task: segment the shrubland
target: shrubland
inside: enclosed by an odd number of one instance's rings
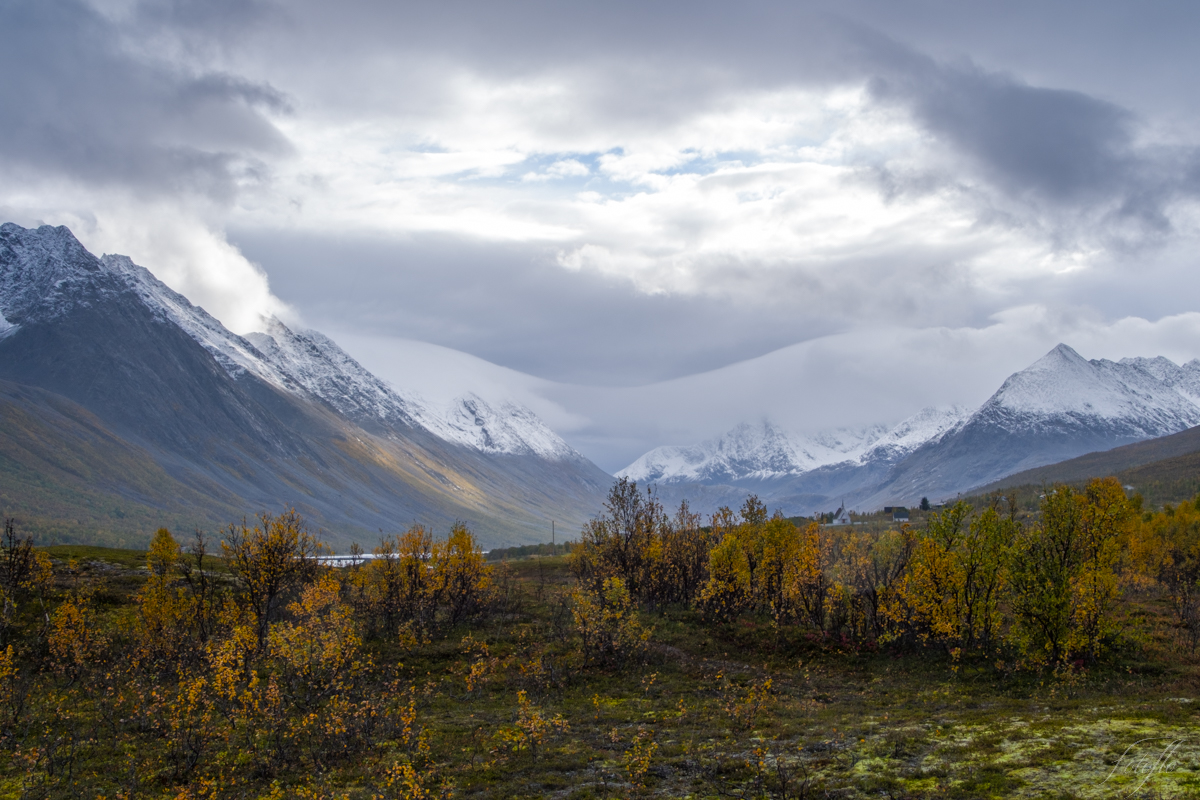
[[[1200,742],[1192,742],[1200,623],[1200,504],[1191,501],[1151,513],[1110,480],[1046,490],[1033,516],[998,497],[975,508],[961,503],[898,529],[798,524],[754,499],[703,520],[685,505],[668,513],[652,494],[622,480],[565,555],[488,562],[467,526],[457,524],[443,537],[419,525],[383,538],[370,553],[333,567],[320,540],[295,512],[261,517],[183,542],[161,529],[137,566],[124,551],[106,562],[102,551],[41,550],[6,524],[0,571],[0,797],[355,798],[510,797],[835,797],[1180,796],[1196,791]]]

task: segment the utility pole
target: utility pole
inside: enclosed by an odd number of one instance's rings
[[[555,551],[555,523],[552,519],[552,555]]]

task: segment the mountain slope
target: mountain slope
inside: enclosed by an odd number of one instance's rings
[[[1178,433],[1122,446],[1105,451],[1095,452],[1057,463],[1011,474],[993,483],[980,487],[976,491],[986,493],[1016,486],[1062,483],[1077,483],[1092,478],[1113,475],[1184,456],[1200,453],[1200,425]]]
[[[276,319],[262,336],[239,337],[125,258],[95,259],[64,227],[28,230],[9,224],[0,227],[0,313],[7,323],[0,341],[0,379],[48,390],[86,409],[123,442],[148,454],[171,478],[222,507],[235,506],[247,513],[294,504],[339,541],[366,540],[417,520],[443,528],[457,518],[471,523],[488,543],[540,541],[551,518],[567,525],[580,524],[597,508],[611,478],[564,444],[531,414],[517,407],[494,409],[476,398],[463,398],[451,413],[422,406],[380,382],[324,337],[312,332],[294,333]]]
[[[94,415],[66,398],[28,386],[0,380],[0,417],[3,433],[0,437],[0,509],[18,517],[22,530],[34,532],[43,540],[125,546],[141,543],[146,531],[165,526],[185,534],[197,527],[212,530],[244,514],[237,497],[214,486],[207,495],[172,478],[146,451],[114,434]]]

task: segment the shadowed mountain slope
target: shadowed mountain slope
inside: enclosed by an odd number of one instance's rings
[[[115,452],[144,454],[174,484],[156,483],[161,491],[144,493],[150,508],[178,505],[184,515],[209,520],[235,510],[235,516],[295,506],[339,546],[355,539],[369,545],[379,534],[419,522],[443,529],[457,519],[472,525],[487,545],[543,541],[551,519],[568,528],[580,524],[597,509],[611,478],[564,444],[526,410],[494,407],[470,397],[446,414],[394,393],[318,333],[296,334],[274,320],[262,351],[124,259],[96,259],[64,228],[24,229],[11,224],[0,227],[0,379],[54,393],[93,415]],[[19,430],[6,413],[2,436],[20,442]],[[36,475],[35,461],[26,460],[25,476]],[[138,494],[126,485],[117,494]],[[73,536],[87,532],[80,521]]]

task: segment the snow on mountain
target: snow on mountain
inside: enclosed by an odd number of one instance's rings
[[[796,434],[767,421],[755,425],[742,424],[722,436],[692,446],[655,448],[619,472],[616,476],[642,482],[675,483],[689,482],[712,483],[746,480],[765,480],[802,475],[818,468],[838,464],[864,464],[877,461],[894,462],[923,444],[956,428],[967,416],[965,410],[956,407],[945,409],[929,408],[891,428],[880,424],[859,429],[833,429],[813,435]]]
[[[795,505],[818,504],[844,492],[869,505],[935,495],[946,496],[997,480],[1013,472],[1136,441],[1168,435],[1200,424],[1200,359],[1180,366],[1163,357],[1088,361],[1062,343],[1030,366],[1013,375],[974,413],[960,408],[925,410],[890,429],[837,430],[813,436],[794,435],[770,423],[739,426],[723,436],[689,447],[662,447],[652,450],[618,474],[632,479],[663,484],[725,484],[773,479],[773,485],[759,489]]]
[[[1138,367],[1149,373],[1168,386],[1174,389],[1194,404],[1200,405],[1200,359],[1194,359],[1180,366],[1162,356],[1153,359],[1145,358],[1124,358],[1118,363]]]
[[[1177,378],[1182,385],[1190,373],[1164,358],[1148,359],[1127,359],[1120,363],[1102,359],[1088,361],[1067,345],[1060,344],[1032,365],[1008,378],[1001,387],[976,413],[976,417],[991,416],[1006,419],[1005,426],[1030,427],[1060,426],[1067,423],[1116,428],[1147,438],[1169,434],[1200,424],[1200,407],[1185,392],[1174,387],[1170,381]]]
[[[277,368],[245,338],[232,333],[203,309],[192,304],[187,298],[171,289],[152,275],[147,269],[133,263],[129,256],[103,255],[100,262],[106,269],[122,278],[126,284],[159,319],[177,326],[208,351],[227,372],[235,377],[248,372],[273,385],[288,392],[296,392],[299,386],[287,373]]]
[[[357,420],[371,419],[387,423],[411,425],[417,424],[418,404],[400,395],[364,368],[327,337],[315,331],[293,331],[275,317],[266,320],[267,331],[248,333],[245,338],[254,346],[270,369],[276,370],[309,394],[326,402],[341,414]]]
[[[971,416],[971,410],[957,406],[926,408],[898,424],[872,445],[859,458],[859,462],[880,461],[897,461],[926,443],[937,440],[961,427]]]
[[[0,238],[7,256],[0,271],[0,312],[10,325],[18,326],[28,319],[49,320],[69,310],[80,286],[96,283],[102,269],[100,264],[74,237],[66,227],[41,226],[35,236],[26,236],[27,230],[13,223],[4,223],[0,228]]]
[[[265,321],[266,331],[240,336],[226,329],[219,321],[156,278],[150,271],[122,255],[91,256],[66,228],[41,227],[33,234],[9,222],[1,230],[15,235],[5,237],[5,246],[17,251],[0,274],[0,339],[12,334],[25,319],[49,320],[83,294],[75,290],[84,282],[99,292],[133,291],[158,319],[177,326],[207,350],[228,374],[236,378],[248,373],[288,393],[322,401],[340,414],[354,420],[424,428],[441,439],[490,454],[533,455],[553,461],[581,457],[530,410],[514,402],[491,402],[471,392],[446,404],[429,403],[413,392],[402,392],[376,377],[327,337],[313,330],[294,331],[275,317]]]
[[[581,457],[530,410],[514,402],[501,402],[494,406],[475,394],[467,394],[444,408],[422,407],[418,420],[420,424],[447,441],[453,441],[489,453],[532,453],[551,460],[561,460]]]
[[[756,424],[741,424],[723,436],[688,447],[660,447],[647,453],[618,473],[617,477],[646,482],[724,482],[741,479],[766,479],[799,473],[827,463],[847,459],[847,453],[861,447],[865,440],[875,441],[880,432],[873,429],[861,431],[831,431],[814,438],[798,437],[767,421]]]
[[[345,415],[357,418],[363,417],[418,426],[445,440],[491,454],[529,454],[552,460],[578,457],[577,453],[527,408],[511,402],[501,402],[494,406],[474,393],[468,393],[444,405],[430,403],[415,393],[399,391],[370,373],[329,338],[313,330],[295,332],[273,317],[266,333],[251,333],[246,336],[266,358],[311,394],[328,402]]]

